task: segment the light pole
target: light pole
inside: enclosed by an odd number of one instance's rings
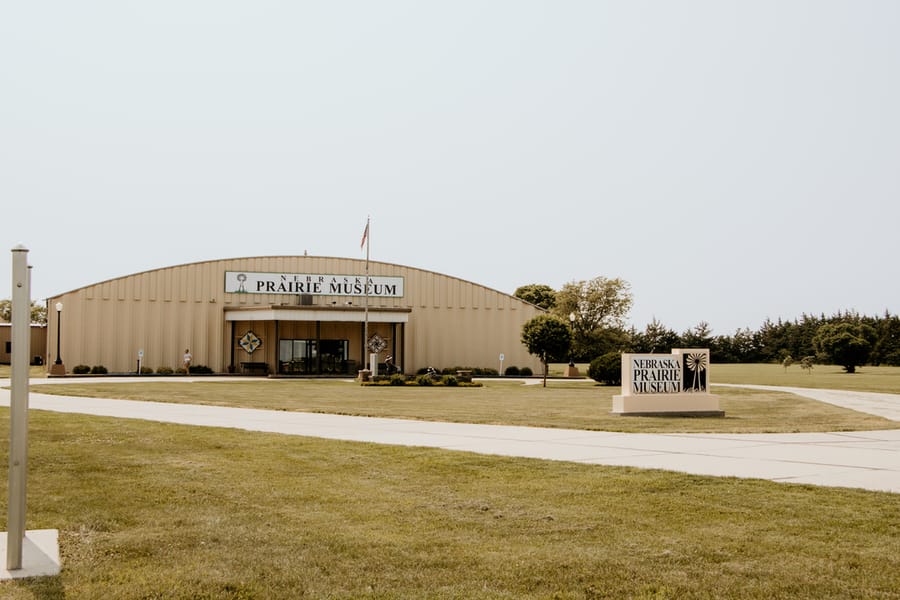
[[[57,302],[55,306],[57,313],[57,348],[55,364],[59,365],[63,363],[61,359],[60,352],[60,345],[61,323],[61,315],[63,307],[62,302]]]
[[[572,330],[573,336],[573,340],[574,342],[575,327],[576,315],[573,310],[569,315],[569,319]],[[572,354],[570,349],[570,357],[569,366],[574,368],[574,362]]]
[[[60,355],[61,339],[61,315],[63,308],[63,302],[57,302],[55,306],[57,313],[57,342],[56,359],[50,370],[50,375],[65,375],[65,367]]]
[[[570,354],[568,367],[566,370],[565,376],[570,377],[575,377],[580,376],[576,367],[575,368],[574,358],[570,347]],[[569,320],[573,335],[573,341],[574,343],[575,323],[576,319],[576,315],[574,311],[569,313]]]

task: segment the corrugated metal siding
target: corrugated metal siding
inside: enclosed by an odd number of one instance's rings
[[[52,349],[48,350],[48,343],[50,339],[49,327],[44,325],[36,325],[32,324],[30,328],[29,349],[29,360],[33,361],[34,357],[40,357],[44,360],[46,365],[48,360],[55,360],[56,356],[55,335],[55,328],[53,331],[53,344]],[[10,364],[12,356],[10,352],[7,352],[6,344],[11,341],[11,324],[3,322],[0,326],[0,363],[5,364]]]
[[[154,369],[164,366],[179,368],[184,348],[191,348],[195,364],[204,364],[219,372],[225,371],[231,361],[230,325],[223,321],[226,308],[300,304],[299,295],[255,294],[232,294],[223,292],[225,271],[251,271],[281,273],[314,273],[363,276],[366,261],[355,259],[299,256],[234,258],[168,267],[95,284],[49,299],[49,307],[61,300],[64,304],[61,353],[69,370],[77,364],[103,365],[113,372],[126,372],[135,370],[138,350],[144,349],[144,365]],[[541,310],[506,294],[470,282],[428,271],[389,263],[370,262],[369,274],[404,277],[404,298],[370,298],[370,308],[411,309],[405,333],[405,367],[408,373],[426,366],[444,367],[463,366],[499,368],[499,353],[507,355],[504,365],[529,366],[537,372],[540,366],[519,341],[523,324]],[[279,333],[284,338],[295,336],[314,337],[315,324],[281,323]],[[274,365],[277,355],[274,324],[266,324],[265,360]],[[365,301],[360,297],[313,296],[313,305],[324,306],[351,301],[357,307]],[[354,361],[361,355],[359,323],[346,325]],[[370,332],[390,337],[390,325],[370,324]],[[48,337],[55,334],[55,312],[51,310]],[[242,336],[241,322],[235,322],[234,337]],[[262,323],[254,322],[251,328],[261,337]]]

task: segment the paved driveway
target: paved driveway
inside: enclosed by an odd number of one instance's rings
[[[900,429],[860,432],[781,434],[636,434],[543,428],[448,423],[220,407],[57,396],[31,392],[29,401],[32,409],[214,427],[221,427],[341,440],[438,448],[449,450],[596,464],[662,469],[704,475],[758,478],[781,482],[858,488],[900,493]],[[789,391],[847,406],[895,419],[900,412],[900,395],[878,394],[876,399],[870,394],[801,389]],[[0,405],[9,405],[9,390],[0,390]],[[60,380],[35,380],[38,384]]]

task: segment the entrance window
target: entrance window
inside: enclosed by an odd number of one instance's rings
[[[282,374],[342,374],[351,373],[355,365],[349,365],[349,340],[332,340],[282,339],[279,343],[279,369]]]

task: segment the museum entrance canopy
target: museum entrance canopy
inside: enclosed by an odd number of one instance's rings
[[[274,306],[260,306],[231,308],[225,309],[225,321],[278,321],[325,322],[356,322],[363,323],[366,319],[365,307],[359,306]],[[407,323],[411,309],[407,308],[379,308],[368,309],[368,321],[372,323]]]
[[[231,349],[231,364],[242,373],[265,373],[283,375],[355,375],[359,365],[366,365],[365,332],[366,309],[361,306],[336,304],[329,305],[268,305],[225,308],[224,321],[230,325]],[[401,364],[405,359],[405,332],[411,312],[409,308],[370,307],[368,311],[369,334],[384,340],[388,353]],[[251,347],[244,341],[249,336],[258,341]]]

